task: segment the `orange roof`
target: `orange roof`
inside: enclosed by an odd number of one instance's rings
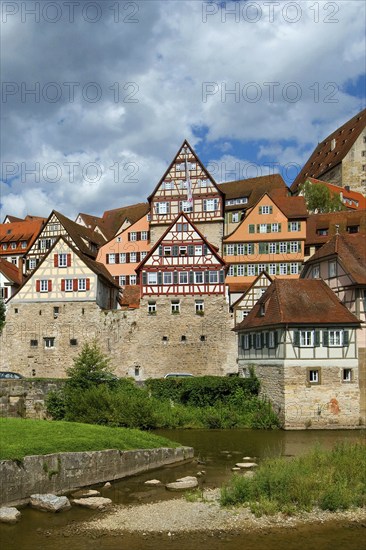
[[[4,259],[0,258],[0,272],[9,280],[19,285],[22,283],[22,277],[20,269],[15,265],[8,261]]]
[[[328,187],[331,192],[341,195],[341,199],[347,208],[354,210],[366,210],[366,198],[362,194],[349,189],[350,188],[338,186],[325,181],[309,177],[306,179],[313,184],[322,184]]]
[[[329,240],[337,231],[336,225],[338,228],[338,233],[346,233],[349,227],[359,226],[359,233],[366,233],[366,210],[360,211],[345,210],[337,212],[317,214],[312,214],[308,216],[306,229],[307,233],[306,240],[306,245],[316,245],[323,244]],[[320,234],[320,230],[326,230],[326,234]]]
[[[5,255],[20,253],[24,254],[29,250],[44,224],[43,218],[30,221],[23,221],[0,224],[0,254]],[[15,248],[7,248],[7,250],[3,250],[2,244],[8,244],[11,242],[15,242],[18,246]],[[21,248],[20,243],[25,240],[27,244],[26,248]]]
[[[123,308],[136,309],[140,307],[140,287],[135,285],[129,285],[125,287],[122,292],[122,295],[119,300],[122,309]]]

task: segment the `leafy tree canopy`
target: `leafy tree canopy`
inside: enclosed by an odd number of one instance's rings
[[[324,213],[341,211],[346,209],[338,193],[332,193],[326,185],[319,183],[314,184],[307,180],[300,188],[300,192],[304,197],[306,202],[307,208],[310,213]]]
[[[109,369],[109,359],[102,353],[95,340],[90,343],[86,343],[79,354],[74,360],[74,365],[66,370],[69,377],[67,384],[69,387],[76,388],[88,388],[101,382],[108,382],[116,379]]]

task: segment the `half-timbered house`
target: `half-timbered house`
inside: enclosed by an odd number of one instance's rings
[[[275,279],[244,320],[234,329],[238,334],[238,370],[246,375],[253,367],[261,383],[262,392],[271,400],[287,428],[347,427],[359,425],[361,408],[356,334],[361,322],[339,300],[335,294],[322,280],[290,279]]]
[[[150,208],[150,221],[151,241],[154,245],[181,211],[188,214],[190,219],[197,227],[207,240],[221,250],[223,234],[224,195],[187,141],[185,141],[181,147],[149,198]]]
[[[237,325],[247,317],[261,296],[262,296],[273,280],[266,272],[261,272],[254,281],[244,293],[232,304],[231,309],[234,315],[234,324]]]

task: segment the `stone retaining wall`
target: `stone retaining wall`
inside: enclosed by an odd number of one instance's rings
[[[110,450],[90,452],[61,453],[36,456],[28,456],[19,462],[9,460],[0,462],[0,474],[1,484],[0,505],[15,505],[27,502],[31,494],[40,493],[64,494],[78,488],[119,479],[181,461],[193,458],[194,450],[190,447],[180,447],[175,449],[167,448],[128,451]]]
[[[43,419],[47,417],[46,412],[45,401],[47,394],[51,391],[59,390],[65,382],[61,380],[17,380],[0,380],[0,417],[17,417],[39,419]]]

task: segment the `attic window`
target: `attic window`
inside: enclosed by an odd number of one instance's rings
[[[266,305],[267,304],[263,303],[261,304],[260,305],[260,316],[265,316],[266,306]]]

